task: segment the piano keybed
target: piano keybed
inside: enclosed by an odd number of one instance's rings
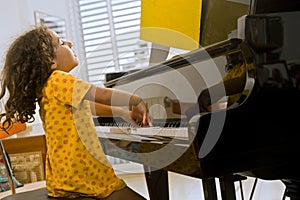
[[[154,127],[163,127],[168,128],[187,127],[188,125],[188,121],[184,118],[169,118],[165,119],[152,119],[153,128]],[[98,117],[93,119],[96,126],[107,126],[126,127],[135,127],[134,125],[130,123],[125,121],[121,118],[115,117]]]
[[[157,119],[152,119],[153,127],[143,127],[135,126],[127,122],[120,118],[103,117],[99,117],[94,119],[94,124],[95,122],[97,132],[105,132],[114,133],[121,134],[119,133],[144,136],[155,137],[160,136],[158,137],[181,138],[188,138],[188,121],[183,118],[179,118]]]

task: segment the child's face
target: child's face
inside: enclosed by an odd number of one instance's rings
[[[53,64],[52,68],[55,69],[61,70],[67,72],[71,71],[74,68],[78,65],[78,61],[77,57],[72,48],[72,44],[71,42],[60,39],[59,37],[54,31],[50,30],[49,29],[51,36],[52,34],[53,42],[58,45],[55,51],[56,52],[56,56],[55,61],[54,59],[55,64]]]

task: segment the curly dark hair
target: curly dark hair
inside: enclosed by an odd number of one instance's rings
[[[4,98],[6,91],[10,92],[8,98],[5,104],[5,113],[0,114],[0,120],[2,123],[2,130],[6,131],[15,121],[23,123],[28,122],[32,122],[35,120],[34,116],[36,108],[36,103],[40,99],[42,90],[44,85],[52,72],[51,67],[55,58],[55,50],[56,46],[53,42],[52,37],[47,27],[41,26],[37,26],[18,37],[13,43],[12,43],[7,52],[4,65],[2,70],[0,99]]]

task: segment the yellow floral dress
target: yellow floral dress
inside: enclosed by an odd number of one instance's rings
[[[84,97],[91,86],[90,84],[75,77],[74,75],[57,70],[55,70],[49,78],[43,90],[43,96],[40,102],[40,115],[42,120],[47,142],[46,171],[46,186],[50,197],[65,197],[74,198],[82,196],[87,196],[101,198],[107,197],[114,191],[124,188],[126,185],[124,181],[116,176],[112,167],[106,157],[104,153],[96,133],[89,104]]]

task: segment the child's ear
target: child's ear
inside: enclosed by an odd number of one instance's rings
[[[57,63],[54,61],[51,67],[51,69],[56,69],[57,67]]]

